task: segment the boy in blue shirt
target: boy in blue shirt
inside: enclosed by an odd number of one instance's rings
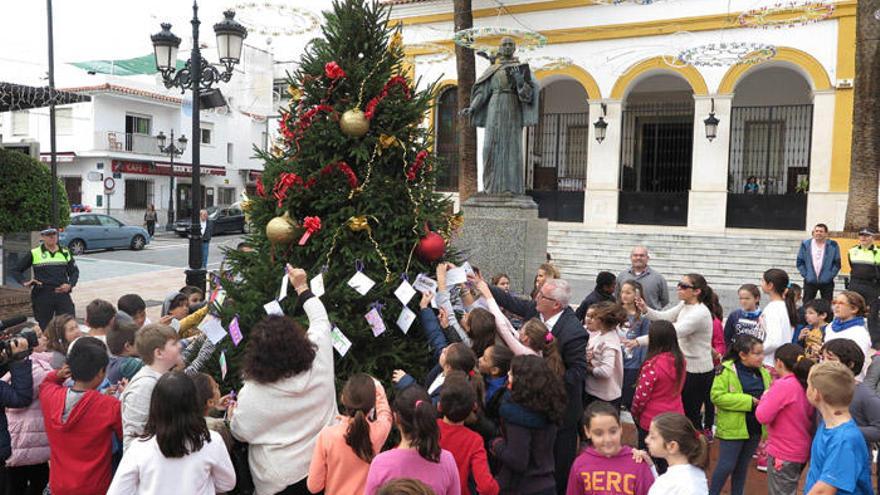
[[[843,363],[826,361],[812,367],[808,379],[807,398],[816,408],[822,417],[811,447],[811,461],[803,493],[809,495],[873,495],[873,489],[871,485],[870,456],[861,432],[849,413],[849,405],[852,400],[855,388],[855,381],[852,372]]]

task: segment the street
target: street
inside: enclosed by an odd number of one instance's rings
[[[79,284],[118,277],[177,268],[188,268],[188,239],[164,232],[158,233],[143,251],[121,250],[105,250],[89,252],[76,258],[80,273]],[[215,237],[211,243],[207,269],[210,271],[218,268],[223,260],[223,248],[234,249],[243,238],[239,235],[225,235]]]
[[[92,299],[101,298],[115,304],[120,296],[130,293],[137,293],[146,301],[148,318],[158,320],[162,302],[168,294],[181,288],[185,283],[185,272],[188,261],[188,240],[169,233],[157,231],[157,235],[143,251],[122,250],[89,252],[76,258],[80,273],[79,283],[72,293],[78,319],[82,320],[86,313],[85,308]],[[234,249],[243,238],[239,235],[216,236],[211,243],[207,269],[216,270],[223,260],[223,248]]]

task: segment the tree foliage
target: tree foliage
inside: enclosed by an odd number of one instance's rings
[[[3,213],[0,217],[0,234],[39,230],[52,223],[52,214],[51,173],[43,163],[21,152],[0,148],[0,209]],[[69,224],[70,209],[65,189],[62,182],[57,180],[59,228]]]
[[[247,343],[247,330],[265,316],[263,305],[277,297],[285,263],[306,269],[310,278],[322,272],[326,291],[321,298],[333,322],[354,345],[343,358],[336,354],[336,377],[341,380],[354,372],[366,372],[387,380],[395,367],[418,373],[426,368],[429,353],[417,319],[406,336],[395,323],[404,306],[393,294],[405,276],[412,283],[418,274],[433,269],[414,254],[415,247],[427,227],[448,237],[452,227],[451,201],[433,192],[435,170],[429,153],[430,130],[420,126],[432,104],[433,86],[417,92],[413,81],[394,80],[404,75],[403,49],[395,30],[388,23],[388,11],[380,5],[359,0],[337,0],[326,14],[322,37],[309,43],[296,72],[289,77],[291,101],[281,112],[284,143],[271,153],[259,153],[266,166],[261,180],[262,193],[252,198],[248,210],[252,229],[247,241],[256,249],[251,253],[229,252],[228,259],[238,283],[223,283],[231,302],[224,307],[223,321],[226,325],[237,314],[246,340],[237,348],[226,338],[217,348],[226,352],[230,372],[227,380],[237,381],[237,358]],[[323,227],[304,244],[274,245],[266,237],[267,222],[286,213],[301,224],[306,217],[319,217]],[[356,108],[367,110],[372,99],[384,95],[363,137],[350,137],[341,131],[339,121],[344,112]],[[376,285],[363,297],[345,283],[355,274],[357,263]],[[375,302],[383,305],[382,314],[387,330],[376,338],[364,316]],[[281,302],[286,314],[293,315],[297,298],[291,287],[290,297]],[[352,218],[366,219],[370,228],[358,231],[349,227]],[[333,79],[327,65],[335,62],[346,76]],[[273,193],[286,182],[290,186],[280,200]],[[409,302],[409,308],[418,313],[418,295]]]

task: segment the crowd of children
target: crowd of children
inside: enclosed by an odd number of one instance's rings
[[[769,495],[795,495],[806,471],[804,494],[871,494],[871,451],[880,439],[880,363],[865,327],[866,303],[856,292],[841,291],[832,303],[817,298],[797,309],[795,290],[784,270],[768,269],[758,284],[744,284],[738,291],[740,307],[724,317],[717,296],[701,274],[685,274],[676,285],[679,302],[667,308],[650,308],[637,278],[617,284],[613,274],[604,271],[576,313],[570,305],[571,289],[552,264],[541,265],[531,297],[510,294],[508,276],[498,273],[490,286],[476,270],[460,286],[446,286],[446,271],[456,267],[442,262],[437,271],[438,292],[423,292],[418,316],[435,365],[423,378],[396,369],[392,376],[352,375],[337,394],[330,320],[322,302],[310,291],[305,271],[288,266],[288,275],[309,324],[306,328],[288,316],[269,316],[250,329],[242,363],[243,388],[224,396],[214,378],[200,371],[215,349],[197,327],[210,310],[200,291],[188,287],[167,297],[159,323],[147,320],[144,300],[131,293],[112,303],[98,299],[87,305],[85,330],[70,316],[58,316],[37,332],[39,344],[24,361],[32,370],[33,403],[7,412],[11,452],[6,462],[7,494],[72,494],[189,493],[325,494],[718,495],[729,482],[731,495],[743,495],[754,455],[759,469],[766,466]],[[634,423],[636,446],[624,444],[627,417]],[[709,444],[716,442],[718,457],[707,474]]]

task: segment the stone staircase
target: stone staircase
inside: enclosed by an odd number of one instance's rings
[[[572,282],[576,298],[581,298],[592,288],[597,272],[607,270],[616,274],[629,266],[629,253],[635,245],[647,245],[651,254],[650,266],[663,275],[672,287],[684,273],[701,273],[721,297],[725,309],[737,307],[736,289],[744,283],[759,284],[763,272],[770,268],[781,268],[788,272],[794,283],[803,284],[796,268],[796,259],[800,243],[808,234],[801,232],[710,234],[665,233],[656,227],[651,231],[607,231],[590,229],[577,223],[549,222],[548,250],[564,277]],[[670,286],[670,298],[675,301],[675,289]],[[835,288],[842,289],[843,283],[841,279]]]

